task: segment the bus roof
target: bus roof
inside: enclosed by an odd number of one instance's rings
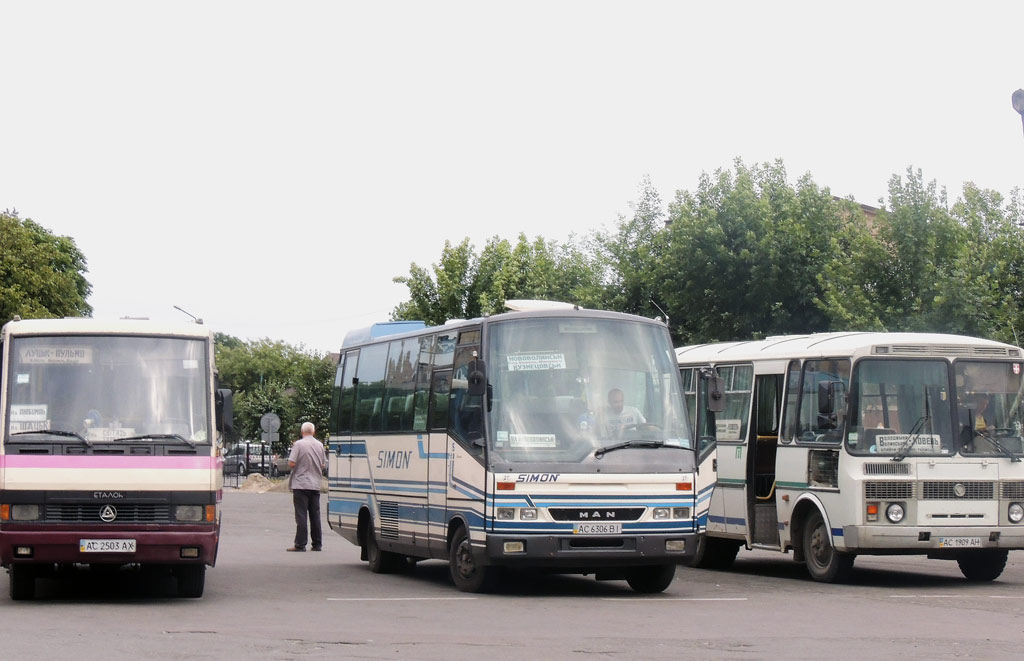
[[[1021,350],[1015,346],[981,338],[937,333],[832,332],[801,335],[774,336],[761,340],[729,342],[683,346],[676,349],[677,361],[682,364],[699,364],[796,358],[817,358],[865,355],[986,357],[1020,358]]]
[[[659,325],[664,328],[664,322],[657,320],[625,313],[586,309],[577,307],[567,308],[553,307],[549,309],[533,309],[526,311],[511,311],[490,316],[466,320],[453,320],[443,325],[423,328],[418,330],[391,335],[387,335],[387,340],[402,339],[406,337],[432,333],[448,330],[455,330],[467,326],[496,323],[518,319],[541,318],[578,318],[621,319]],[[354,331],[346,335],[342,347],[343,351],[355,346],[374,341],[365,337],[357,337]]]
[[[169,323],[138,319],[103,320],[84,318],[33,319],[10,321],[2,327],[2,336],[33,335],[58,335],[91,334],[114,335],[158,335],[206,338],[212,336],[210,327],[193,323]]]

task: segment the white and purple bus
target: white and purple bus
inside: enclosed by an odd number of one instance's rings
[[[214,388],[213,332],[198,324],[165,325],[143,320],[100,321],[91,319],[15,320],[3,326],[0,337],[0,563],[9,571],[12,599],[33,599],[38,576],[61,576],[60,570],[84,567],[131,565],[175,574],[180,597],[201,597],[204,587],[206,566],[215,564],[219,540],[222,475],[217,431],[231,424],[231,393]]]

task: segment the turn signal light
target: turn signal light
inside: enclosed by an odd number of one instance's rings
[[[0,504],[0,520],[5,521],[10,521],[10,504]]]
[[[676,491],[692,491],[693,487],[692,482],[680,482],[676,484]]]
[[[866,520],[870,522],[878,520],[878,513],[879,507],[877,503],[870,503],[866,505]]]
[[[209,523],[214,523],[216,519],[216,505],[207,505],[205,509],[205,521]]]
[[[515,490],[515,482],[507,482],[501,481],[503,482],[497,482],[497,490]]]

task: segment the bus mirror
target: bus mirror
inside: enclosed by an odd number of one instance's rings
[[[842,425],[845,411],[845,384],[839,380],[818,383],[818,407],[819,411],[817,427],[821,429],[836,429]]]
[[[469,371],[467,393],[470,396],[482,396],[486,394],[486,386],[487,382],[485,361],[476,359],[469,362],[468,367]]]
[[[217,389],[215,395],[216,424],[217,430],[227,434],[233,433],[233,395],[231,389]]]
[[[707,377],[707,390],[708,394],[707,403],[707,407],[710,412],[719,413],[724,411],[726,405],[723,379],[716,375]]]
[[[818,383],[818,413],[825,416],[830,416],[835,410],[835,382],[831,381]]]

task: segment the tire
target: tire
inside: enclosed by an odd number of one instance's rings
[[[676,574],[676,564],[660,565],[638,567],[632,570],[626,581],[636,593],[651,594],[662,592],[670,586]]]
[[[742,544],[736,541],[710,537],[705,534],[700,536],[696,553],[689,562],[688,567],[719,570],[728,570],[733,564]]]
[[[178,586],[177,592],[179,597],[186,598],[199,598],[203,595],[205,584],[205,576],[206,566],[201,564],[195,565],[186,565],[178,567],[175,572]]]
[[[999,549],[984,549],[975,551],[965,552],[957,557],[957,562],[962,573],[968,581],[985,582],[994,580],[1000,576],[1004,569],[1007,561],[1008,551]]]
[[[238,468],[237,473],[239,477],[245,477],[248,473],[247,467],[245,465],[239,464]]]
[[[397,554],[380,549],[377,541],[374,527],[371,524],[368,528],[366,534],[366,553],[367,559],[371,572],[379,574],[384,574],[393,573],[399,564],[401,557]]]
[[[831,532],[827,527],[820,512],[816,511],[810,516],[803,529],[803,551],[808,572],[814,580],[826,583],[842,582],[847,579],[852,569],[855,556],[852,554],[836,551],[831,540]]]
[[[463,592],[474,593],[488,592],[493,588],[496,582],[496,568],[480,564],[474,556],[470,539],[465,527],[459,526],[453,536],[449,552],[449,569],[452,580],[457,589]]]
[[[22,564],[12,564],[9,568],[9,580],[10,598],[16,601],[35,599],[35,586],[36,578],[33,566]]]

